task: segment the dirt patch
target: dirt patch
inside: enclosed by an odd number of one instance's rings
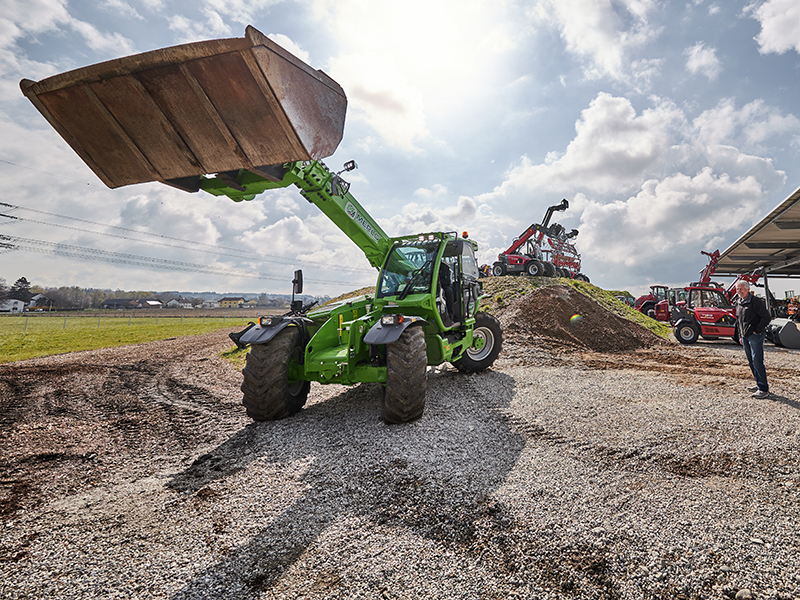
[[[564,345],[579,349],[616,353],[666,345],[663,340],[642,326],[615,315],[576,290],[564,285],[552,285],[536,289],[511,303],[498,314],[507,336],[518,343],[528,342],[533,345],[540,345],[543,338],[559,345]]]
[[[225,331],[212,334],[110,349],[76,353],[18,362],[0,366],[0,519],[36,506],[48,498],[66,495],[111,483],[124,468],[140,475],[155,471],[162,457],[184,449],[188,454],[197,444],[210,442],[223,435],[227,425],[239,423],[238,371],[216,354],[230,345]]]

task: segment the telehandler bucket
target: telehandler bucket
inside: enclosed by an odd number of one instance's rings
[[[46,78],[38,82],[24,79],[19,83],[23,93],[105,184],[111,188],[157,180],[189,191],[197,191],[200,175],[246,169],[269,177],[267,166],[302,160],[319,160],[332,154],[342,139],[347,101],[343,89],[325,73],[315,70],[250,26],[246,27],[245,38],[222,39],[181,45],[116,59]]]

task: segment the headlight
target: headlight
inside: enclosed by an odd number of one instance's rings
[[[404,316],[395,314],[387,314],[381,316],[380,322],[382,326],[395,326],[400,324],[404,322]]]
[[[259,317],[259,325],[262,327],[271,327],[279,322],[279,317],[267,316],[265,317]]]

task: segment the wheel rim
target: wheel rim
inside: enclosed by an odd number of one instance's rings
[[[480,361],[490,355],[494,345],[494,334],[490,329],[483,327],[479,328],[476,328],[473,333],[473,346],[467,349],[466,353],[473,361]],[[482,346],[476,347],[481,341],[483,342]]]
[[[687,340],[691,340],[694,336],[694,330],[690,327],[686,326],[679,329],[679,335],[682,339]]]

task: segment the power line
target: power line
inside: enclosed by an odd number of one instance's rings
[[[18,250],[48,254],[120,264],[124,264],[169,270],[194,272],[268,280],[284,281],[285,277],[278,277],[260,273],[253,273],[238,269],[232,269],[225,267],[215,267],[194,263],[108,251],[14,236],[0,235],[0,251],[4,252]],[[346,286],[352,286],[352,282],[346,282],[307,278],[309,282]]]
[[[346,267],[331,264],[301,260],[273,255],[254,252],[250,250],[222,246],[200,242],[119,226],[53,213],[47,211],[0,202],[0,206],[4,206],[13,209],[25,210],[36,213],[133,233],[175,241],[214,249],[214,252],[224,256],[235,256],[219,253],[220,250],[236,252],[245,254],[249,257],[261,258],[271,262],[294,265],[299,264],[349,272],[374,273],[374,271],[355,267]],[[11,215],[0,215],[4,217],[68,229],[145,243],[151,243],[164,246],[173,247],[177,246],[154,242],[149,242],[109,233],[82,229],[60,224],[44,222]],[[176,248],[186,249],[181,246]]]
[[[156,245],[164,247],[180,249],[186,251],[186,247],[153,240],[147,241],[127,236],[104,232],[94,231],[62,224],[52,223],[5,214],[0,213],[0,217],[18,221],[50,226],[86,233],[96,234],[119,239],[152,245]],[[192,249],[192,251],[226,257],[230,257],[238,259],[260,257],[256,252],[246,256],[221,252],[217,250],[208,250],[200,248]],[[299,262],[304,263],[306,261],[293,261],[287,258],[284,262],[274,259],[263,259],[269,262],[293,266]],[[354,268],[342,267],[334,269],[349,272],[367,272],[366,270]],[[320,266],[320,265],[314,262],[314,266]]]
[[[89,186],[92,185],[89,182],[81,181],[63,176],[63,175],[40,170],[18,164],[4,159],[0,159],[0,162],[20,168],[40,173],[57,177],[70,181],[82,184]]]

